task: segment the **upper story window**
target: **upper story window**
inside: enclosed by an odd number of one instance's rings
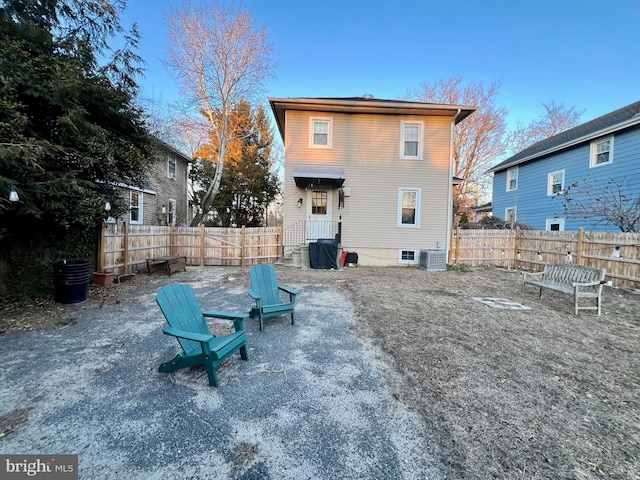
[[[510,191],[517,190],[518,186],[518,179],[519,167],[512,167],[507,170],[507,176],[506,191]]]
[[[564,189],[564,169],[559,171],[553,172],[548,174],[548,188],[547,195],[551,196],[561,194]]]
[[[143,224],[143,194],[138,192],[130,191],[130,224]]]
[[[602,138],[591,142],[590,153],[590,168],[612,163],[613,159],[613,136]]]
[[[332,133],[333,127],[333,122],[332,118],[321,118],[313,117],[310,119],[309,134],[309,146],[312,148],[332,148],[332,143],[333,137]]]
[[[167,165],[167,177],[171,179],[175,180],[177,176],[177,164],[175,158],[169,157],[168,156]]]
[[[416,188],[401,188],[398,189],[398,210],[397,227],[417,228],[420,227],[420,202],[421,190]]]
[[[423,155],[423,122],[411,121],[401,121],[400,144],[400,159],[422,159]]]

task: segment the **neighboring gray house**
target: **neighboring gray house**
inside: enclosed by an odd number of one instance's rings
[[[156,160],[149,174],[150,185],[146,188],[140,188],[127,185],[120,185],[126,200],[130,206],[129,217],[119,219],[133,225],[188,225],[191,219],[188,214],[189,210],[188,186],[188,166],[191,159],[179,151],[163,141],[156,139]]]
[[[591,189],[592,193],[607,181],[623,187],[625,195],[640,196],[640,101],[631,104],[544,140],[538,142],[488,170],[493,173],[493,193],[492,206],[493,214],[508,221],[512,220],[529,225],[540,230],[576,230],[583,228],[588,231],[619,231],[618,227],[595,216],[588,218],[569,218],[564,208],[564,193],[567,188],[577,183],[577,188],[586,184],[597,187]]]
[[[376,99],[367,95],[353,98],[271,98],[270,103],[285,147],[286,157],[284,177],[284,240],[301,244],[334,237],[340,224],[342,249],[358,254],[358,263],[365,265],[381,265],[418,264],[420,250],[448,250],[452,220],[452,157],[454,126],[474,112],[476,107]],[[295,234],[297,240],[288,240]]]

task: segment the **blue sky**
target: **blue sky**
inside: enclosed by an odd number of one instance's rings
[[[429,83],[459,75],[467,82],[502,82],[496,103],[508,110],[507,123],[512,126],[518,121],[526,123],[544,114],[542,103],[556,102],[585,111],[582,122],[640,100],[640,2],[636,0],[531,0],[527,1],[479,0],[440,1],[426,0],[383,1],[337,0],[244,0],[243,5],[251,10],[257,23],[265,25],[273,46],[273,58],[277,64],[276,77],[268,82],[266,97],[344,97],[371,94],[378,98],[397,99],[424,82]],[[179,7],[180,0],[129,0],[130,4],[122,19],[124,26],[136,22],[142,37],[139,53],[147,63],[145,77],[140,79],[144,97],[170,101],[178,98],[178,89],[161,60],[166,57],[167,34],[165,18],[170,6]]]

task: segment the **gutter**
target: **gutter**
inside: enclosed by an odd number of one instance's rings
[[[456,119],[460,116],[462,109],[458,108],[457,112],[452,118],[450,130],[450,154],[448,182],[448,208],[446,237],[444,242],[446,254],[446,262],[449,263],[449,254],[451,247],[451,235],[448,233],[451,232],[453,219],[453,154]]]

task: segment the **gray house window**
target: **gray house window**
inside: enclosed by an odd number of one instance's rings
[[[176,161],[174,158],[170,157],[168,158],[167,167],[167,177],[174,180],[177,178],[177,166]]]
[[[130,224],[143,224],[143,194],[141,193],[130,191]]]

